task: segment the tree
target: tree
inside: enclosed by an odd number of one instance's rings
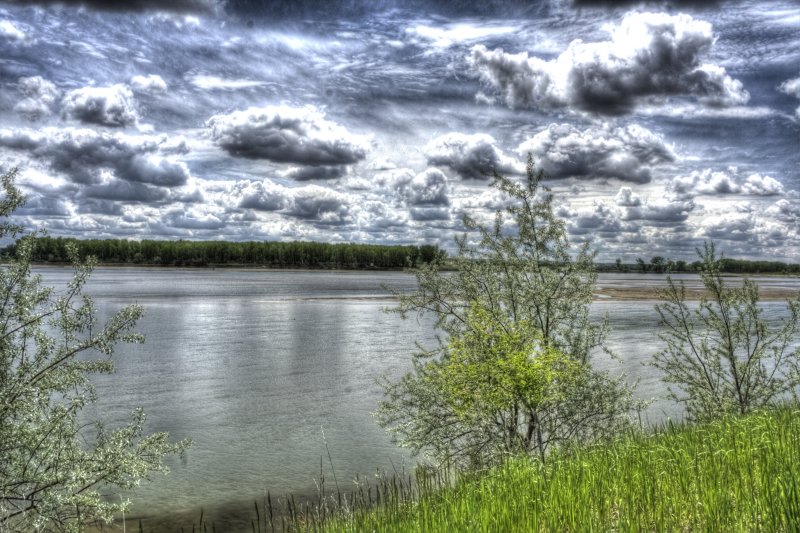
[[[643,273],[647,272],[647,267],[648,269],[647,263],[641,257],[636,259],[637,264],[641,270],[642,274]]]
[[[41,276],[31,273],[31,259],[35,244],[33,236],[25,235],[18,240],[14,257],[0,272],[0,448],[3,460],[0,466],[0,531],[56,530],[76,531],[89,522],[110,521],[126,504],[100,496],[110,487],[132,488],[153,472],[167,470],[162,459],[168,454],[183,452],[189,442],[170,443],[166,433],[143,435],[144,413],[136,409],[128,426],[110,430],[98,422],[93,431],[79,420],[80,410],[96,399],[90,379],[91,374],[113,372],[111,356],[118,342],[141,342],[143,337],[131,331],[143,312],[139,306],[127,306],[103,325],[97,323],[91,299],[81,293],[93,265],[79,264],[74,244],[67,247],[75,268],[74,278],[61,294],[42,285]],[[7,217],[24,202],[14,184],[15,170],[1,177],[5,197],[0,204],[0,216]],[[0,236],[18,236],[22,230],[6,221],[0,227]]]
[[[664,268],[665,268],[666,262],[665,258],[661,256],[655,256],[651,259],[652,271],[659,273],[663,272]]]
[[[415,453],[426,450],[439,460],[471,465],[488,464],[508,454],[528,453],[544,458],[548,448],[570,441],[595,439],[611,434],[627,422],[632,400],[623,376],[613,378],[590,367],[591,353],[603,347],[607,323],[591,323],[588,312],[596,279],[594,256],[585,245],[573,251],[567,240],[564,222],[554,216],[550,192],[539,185],[543,174],[534,172],[529,158],[527,179],[523,185],[496,174],[491,184],[511,198],[512,206],[497,212],[493,227],[487,228],[465,215],[463,224],[479,236],[477,244],[469,244],[467,234],[456,239],[455,273],[441,273],[436,262],[416,270],[418,290],[411,294],[396,293],[400,304],[393,310],[404,317],[412,313],[433,313],[437,327],[447,335],[435,349],[415,354],[413,370],[397,382],[384,382],[386,396],[377,413],[380,423]]]
[[[763,316],[763,309],[759,304],[759,287],[753,280],[746,277],[740,287],[729,286],[720,274],[721,259],[716,259],[714,243],[706,243],[703,250],[697,250],[700,260],[700,274],[706,293],[695,308],[687,303],[684,285],[668,278],[668,285],[660,294],[661,303],[655,306],[667,331],[660,336],[667,346],[653,357],[653,365],[664,372],[664,379],[678,389],[670,388],[670,398],[685,403],[690,418],[700,420],[712,418],[725,413],[746,413],[792,394],[796,397],[800,383],[800,348],[789,350],[799,328],[800,316],[800,297],[787,302],[787,317],[776,325],[769,324]]]

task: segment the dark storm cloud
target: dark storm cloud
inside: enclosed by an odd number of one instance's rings
[[[572,177],[591,179],[610,178],[639,183],[649,182],[652,177],[652,168],[657,164],[674,160],[675,156],[670,148],[661,137],[640,126],[612,127],[608,125],[590,127],[582,130],[568,124],[551,124],[548,128],[538,133],[517,148],[521,154],[531,154],[537,167],[542,169],[547,177],[558,179]]]
[[[65,174],[75,183],[98,185],[104,180],[104,172],[110,172],[122,181],[145,183],[163,187],[176,187],[186,183],[190,174],[186,165],[159,154],[161,147],[169,147],[165,138],[145,136],[129,136],[121,134],[111,134],[94,130],[69,128],[64,129],[44,128],[40,130],[21,129],[11,130],[0,130],[0,146],[27,152],[31,158],[46,162],[54,170]]]
[[[587,44],[579,39],[572,41],[566,51],[550,61],[528,56],[527,52],[513,54],[479,45],[473,48],[469,60],[475,72],[486,83],[512,108],[537,108],[546,109],[569,107],[598,113],[615,114],[629,112],[638,100],[649,97],[689,96],[708,106],[725,106],[745,104],[750,98],[740,82],[730,77],[722,67],[700,61],[715,42],[711,24],[684,14],[648,13],[631,12],[627,14],[618,26],[611,31],[611,40]]]
[[[49,6],[82,7],[101,10],[114,11],[148,11],[187,12],[211,12],[222,4],[217,0],[4,0],[13,5],[28,6],[32,5]]]
[[[502,174],[519,174],[524,172],[524,166],[521,161],[506,155],[498,146],[494,138],[487,134],[479,134],[469,135],[458,133],[448,133],[433,140],[427,144],[423,150],[429,165],[448,167],[466,179],[490,179],[494,172]]]
[[[62,103],[64,115],[78,120],[84,123],[113,127],[122,127],[135,124],[138,120],[133,93],[126,85],[118,84],[107,87],[86,87],[70,91],[65,96]]]
[[[347,165],[363,160],[370,145],[365,138],[351,133],[342,126],[326,119],[323,113],[312,107],[295,108],[284,106],[271,106],[262,108],[253,108],[211,117],[206,123],[211,132],[211,138],[219,146],[234,156],[252,159],[262,159],[284,163],[291,163],[313,166]]]

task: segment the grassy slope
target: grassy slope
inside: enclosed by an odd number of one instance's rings
[[[631,435],[612,444],[582,449],[552,457],[545,466],[531,460],[510,460],[506,465],[424,498],[413,504],[394,504],[363,512],[347,521],[329,523],[325,531],[435,532],[630,531],[800,531],[800,411],[795,407],[719,421],[709,425],[667,427],[652,436]]]

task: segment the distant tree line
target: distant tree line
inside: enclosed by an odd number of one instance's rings
[[[255,242],[189,241],[98,239],[87,240],[68,238],[37,237],[35,241],[32,261],[40,263],[69,263],[68,244],[74,243],[81,257],[93,256],[101,263],[183,266],[224,266],[245,265],[249,266],[360,269],[391,269],[418,266],[445,258],[446,252],[433,245],[377,245],[342,243],[335,244],[312,242]],[[2,256],[12,257],[16,254],[15,244],[2,250]]]
[[[660,256],[654,256],[648,261],[643,258],[637,258],[636,263],[624,263],[618,258],[615,263],[598,264],[598,270],[610,272],[617,271],[621,272],[664,273],[699,272],[703,266],[701,261],[688,262],[683,260],[673,260]],[[722,258],[718,261],[720,271],[726,273],[767,273],[800,274],[800,264],[794,263],[786,263],[778,261],[732,259],[728,258]]]

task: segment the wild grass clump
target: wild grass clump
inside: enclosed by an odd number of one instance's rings
[[[563,450],[550,455],[546,463],[526,458],[510,460],[500,467],[463,477],[458,483],[424,493],[414,502],[397,497],[371,509],[357,506],[324,523],[298,518],[291,528],[301,531],[470,532],[591,531],[794,531],[800,523],[800,408],[792,406],[739,417],[729,416],[705,425],[666,425],[652,435],[630,434],[609,444]]]

